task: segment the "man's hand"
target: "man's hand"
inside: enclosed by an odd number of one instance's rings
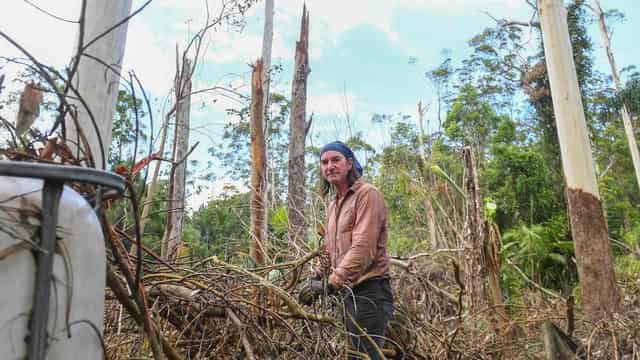
[[[316,279],[308,279],[306,284],[302,288],[298,296],[298,300],[301,304],[309,306],[313,304],[322,294],[323,288],[322,280]]]
[[[324,292],[324,287],[323,282],[324,281],[317,277],[315,278],[311,278],[307,280],[307,284],[303,286],[298,296],[298,300],[301,304],[309,306],[313,304],[316,300],[322,296]],[[334,294],[336,289],[334,287],[327,283],[327,295],[331,295]]]

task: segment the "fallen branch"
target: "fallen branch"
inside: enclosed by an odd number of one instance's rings
[[[264,278],[256,274],[235,265],[229,264],[215,257],[210,260],[214,265],[221,266],[236,273],[244,275],[252,279],[262,286],[271,290],[276,295],[283,300],[291,312],[288,316],[298,317],[320,322],[333,323],[334,319],[321,315],[309,313],[303,310],[301,306],[285,291]]]
[[[127,291],[120,282],[111,265],[107,265],[107,284],[113,292],[118,300],[127,310],[136,323],[146,329],[144,325],[146,321],[145,316],[139,311],[138,307],[129,296]],[[149,336],[152,343],[156,339],[160,339],[163,351],[169,360],[184,360],[177,352],[159,332],[156,325],[152,323],[152,328],[153,336]]]
[[[246,335],[245,331],[245,327],[240,320],[236,315],[230,308],[225,308],[227,316],[238,328],[240,333],[241,341],[245,350],[247,359],[251,360],[255,360],[253,349]]]

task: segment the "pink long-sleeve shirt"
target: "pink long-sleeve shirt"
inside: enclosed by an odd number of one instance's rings
[[[354,286],[368,279],[376,277],[389,278],[389,267],[390,259],[386,251],[387,235],[387,215],[386,206],[382,195],[379,190],[372,185],[358,179],[348,190],[342,198],[333,200],[329,205],[326,211],[327,224],[325,237],[333,271],[329,278],[329,283],[339,288],[345,286]]]

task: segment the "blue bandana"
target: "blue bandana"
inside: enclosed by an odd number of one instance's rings
[[[353,162],[353,165],[358,174],[361,175],[363,174],[363,169],[362,167],[356,158],[352,150],[345,144],[340,141],[336,141],[327,144],[322,147],[320,151],[320,157],[327,151],[336,151],[344,155],[347,159],[351,158]]]

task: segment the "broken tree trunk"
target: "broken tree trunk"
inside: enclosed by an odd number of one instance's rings
[[[481,310],[487,303],[485,255],[483,249],[485,245],[487,237],[487,233],[484,221],[483,210],[483,205],[479,186],[477,169],[472,148],[466,146],[462,152],[465,171],[464,186],[466,201],[464,235],[464,270],[465,304],[471,313]]]
[[[251,147],[252,160],[251,177],[250,222],[251,250],[251,257],[256,265],[264,264],[266,255],[266,235],[264,226],[265,216],[265,204],[264,200],[265,194],[265,141],[263,127],[264,104],[263,99],[264,94],[262,76],[264,70],[262,60],[258,59],[253,67],[252,80],[251,114],[250,119]]]
[[[425,146],[425,138],[424,121],[424,117],[425,113],[428,109],[428,105],[423,105],[421,100],[417,103],[418,117],[417,119],[419,131],[419,141],[422,149],[421,154],[424,160],[428,159],[427,149]]]
[[[484,219],[484,204],[480,191],[477,167],[474,157],[474,151],[469,147],[464,147],[463,152],[463,157],[465,172],[464,186],[466,197],[464,236],[464,268],[465,304],[471,314],[481,311],[489,304],[494,310],[485,315],[492,319],[491,323],[495,332],[501,336],[513,336],[513,329],[509,328],[510,318],[504,306],[503,293],[500,284],[500,236],[497,227]]]
[[[438,249],[440,245],[439,242],[435,218],[435,212],[431,203],[432,199],[430,197],[425,200],[425,206],[427,221],[428,232],[432,249]],[[425,142],[424,117],[425,113],[428,109],[428,105],[423,105],[421,100],[417,105],[418,115],[417,120],[419,132],[419,141],[421,149],[420,156],[421,154],[425,168],[428,164],[428,154]]]
[[[307,126],[306,115],[307,85],[307,78],[309,73],[308,58],[308,12],[304,5],[301,23],[300,37],[296,44],[294,76],[292,86],[292,98],[290,122],[289,160],[288,169],[288,197],[287,201],[289,224],[289,245],[298,250],[305,245],[305,217],[304,213],[305,201],[305,143]]]
[[[264,86],[263,104],[265,115],[265,119],[267,118],[269,99],[271,67],[271,59],[273,36],[274,0],[265,0],[265,22],[264,27],[262,49],[263,71],[262,77]],[[266,120],[265,122],[265,130],[266,128]]]
[[[168,223],[166,231],[167,235],[164,250],[162,256],[169,260],[175,260],[182,242],[182,233],[185,210],[185,191],[187,167],[187,161],[186,157],[189,150],[189,137],[191,78],[191,60],[185,58],[183,62],[181,70],[176,76],[175,84],[176,106],[174,148],[175,149],[172,167],[171,183],[170,188],[171,210],[169,214],[170,219]]]
[[[265,235],[267,232],[269,213],[269,204],[275,207],[275,178],[274,174],[275,170],[271,170],[276,166],[266,166],[271,163],[266,157],[268,153],[269,141],[269,114],[270,92],[271,58],[273,38],[273,23],[274,7],[273,0],[265,0],[265,20],[263,36],[262,51],[263,69],[262,78],[264,91],[263,100],[263,123],[265,142],[265,189],[264,204],[265,212],[263,226]],[[273,195],[270,202],[268,195],[268,181],[270,174],[272,180],[270,185]]]
[[[120,67],[124,54],[128,24],[124,23],[90,45],[83,53],[91,56],[84,56],[76,53],[77,72],[71,80],[80,95],[85,102],[89,110],[85,108],[79,100],[70,101],[77,108],[77,125],[71,115],[66,117],[65,122],[67,143],[78,158],[84,158],[90,154],[96,168],[106,169],[112,134],[112,125],[119,86]],[[78,48],[82,48],[108,29],[128,16],[131,9],[131,0],[121,0],[107,1],[87,0],[81,39],[82,43]]]
[[[614,56],[611,47],[609,35],[605,21],[605,18],[601,8],[599,0],[594,0],[594,11],[599,22],[599,27],[603,41],[603,45],[606,51],[616,91],[618,93],[622,92],[622,87],[620,79],[618,75]],[[623,104],[621,112],[624,128],[635,172],[637,183],[640,189],[640,155],[635,137],[630,115],[627,106]]]
[[[562,0],[538,0],[546,62],[550,83],[563,167],[567,186],[566,192],[570,222],[582,295],[583,310],[586,317],[592,320],[601,319],[605,314],[618,310],[619,298],[614,276],[612,258],[608,238],[607,226],[600,199],[588,134],[567,25],[566,14]]]

